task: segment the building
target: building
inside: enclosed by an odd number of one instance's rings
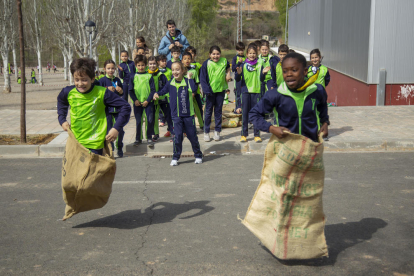
[[[322,63],[330,69],[331,82],[327,88],[328,102],[335,102],[340,106],[375,105],[409,105],[414,104],[414,0],[304,0],[289,8],[288,43],[290,47],[309,53],[312,49],[317,48],[321,50],[323,58]]]

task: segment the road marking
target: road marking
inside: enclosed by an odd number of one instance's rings
[[[177,181],[171,180],[154,180],[152,181],[114,181],[113,184],[145,184],[143,183],[152,184],[161,184],[170,183],[174,183]]]
[[[259,179],[249,179],[249,181],[254,182],[258,182],[261,180]]]

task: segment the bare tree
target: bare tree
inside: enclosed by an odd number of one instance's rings
[[[11,21],[13,10],[14,5],[12,5],[12,0],[4,0],[0,2],[0,8],[2,12],[0,19],[0,28],[2,36],[2,40],[0,43],[0,52],[3,60],[5,85],[4,86],[4,93],[11,93],[10,75],[8,70],[9,58],[11,34],[10,32],[11,28],[12,20]]]

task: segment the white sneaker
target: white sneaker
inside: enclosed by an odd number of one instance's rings
[[[204,133],[204,141],[209,142],[210,142],[210,134],[208,133]]]
[[[178,165],[178,161],[176,160],[172,160],[170,164],[170,166],[177,166]]]
[[[196,158],[195,160],[195,164],[202,164],[202,158]]]
[[[215,141],[219,141],[220,139],[220,132],[214,131],[214,139]]]

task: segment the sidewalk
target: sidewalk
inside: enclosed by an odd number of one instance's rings
[[[365,151],[414,150],[414,107],[408,106],[387,106],[385,107],[330,107],[329,111],[331,124],[328,139],[325,143],[325,151]],[[61,133],[54,140],[47,145],[37,146],[22,145],[10,146],[0,146],[0,156],[21,155],[50,157],[63,155],[67,135],[58,124],[56,110],[28,110],[27,115],[27,134]],[[254,143],[253,134],[249,135],[247,143],[239,143],[241,127],[237,128],[223,128],[221,135],[222,139],[218,142],[205,142],[201,130],[198,136],[201,148],[204,154],[263,154],[265,148],[270,137],[269,133],[262,133],[263,143]],[[160,127],[160,139],[152,150],[144,143],[136,147],[132,145],[135,140],[135,119],[132,115],[130,121],[125,129],[124,147],[125,155],[133,155],[152,156],[156,155],[167,156],[172,155],[173,144],[169,139],[163,137],[168,127]],[[0,134],[19,134],[20,110],[0,110]],[[183,155],[192,155],[191,146],[187,138],[183,144]],[[213,136],[213,130],[210,135]]]

